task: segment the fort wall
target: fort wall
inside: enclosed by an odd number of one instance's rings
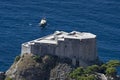
[[[43,39],[41,38],[27,43],[23,43],[22,46],[21,55],[25,54],[23,53],[28,53],[40,55],[50,54],[59,56],[60,57],[65,57],[70,58],[74,60],[73,62],[78,61],[79,61],[79,64],[84,64],[85,66],[84,62],[91,61],[95,61],[97,59],[96,44],[96,36],[92,34],[88,34],[83,37],[80,37],[84,35],[82,35],[78,32],[74,32],[74,34],[70,34],[70,37],[69,34],[64,32],[57,35],[55,33],[51,36],[44,37]],[[91,36],[88,36],[89,35]]]

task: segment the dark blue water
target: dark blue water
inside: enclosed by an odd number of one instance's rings
[[[97,41],[98,53],[101,60],[106,61],[110,60],[111,59],[116,59],[120,60],[120,0],[61,0],[11,0],[0,0],[0,71],[6,71],[10,66],[13,63],[15,56],[20,54],[21,47],[21,43],[35,39],[54,32],[56,30],[72,31],[73,30],[89,32],[93,33],[97,35]],[[46,17],[48,21],[49,25],[46,29],[41,30],[38,26],[39,22],[42,17]]]

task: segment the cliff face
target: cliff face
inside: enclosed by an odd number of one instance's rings
[[[80,74],[79,73],[82,72],[83,74],[82,73],[83,77],[82,75],[83,78],[85,77],[90,78],[93,76],[97,77],[95,78],[97,79],[85,79],[88,80],[94,80],[98,79],[96,80],[120,80],[120,78],[118,77],[112,78],[114,77],[105,77],[107,76],[102,73],[96,72],[94,73],[92,73],[89,71],[93,69],[93,70],[93,71],[97,69],[97,72],[98,71],[100,68],[99,69],[96,68],[94,69],[93,68],[89,66],[84,69],[83,67],[81,72],[81,69],[80,67],[76,68],[71,65],[72,61],[70,59],[66,58],[60,58],[56,56],[46,55],[42,56],[27,54],[25,54],[21,57],[17,57],[15,60],[15,61],[8,71],[6,71],[5,75],[3,74],[5,73],[1,73],[0,76],[0,80],[76,80],[74,79],[76,78],[71,79],[72,77],[70,79],[70,73],[74,77],[73,75],[75,75],[79,74],[79,75],[77,75],[81,77]],[[75,79],[77,80],[83,80],[83,79]],[[5,79],[3,79],[4,77],[5,77]],[[73,72],[74,74],[72,74]],[[7,75],[6,76],[6,77],[4,76]]]
[[[45,80],[60,79],[60,78],[64,80],[67,78],[67,74],[71,72],[72,68],[72,66],[70,64],[71,61],[68,59],[62,59],[62,60],[55,56],[54,57],[52,56],[48,56],[48,55],[40,57],[39,56],[35,56],[28,54],[26,54],[20,58],[17,62],[14,62],[14,63],[6,73],[6,80],[8,79],[17,80]]]

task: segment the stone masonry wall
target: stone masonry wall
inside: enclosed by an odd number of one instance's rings
[[[96,39],[93,38],[89,39],[80,39],[82,40],[78,39],[71,39],[65,38],[64,41],[59,41],[59,39],[57,44],[40,43],[36,43],[33,45],[29,45],[28,47],[24,46],[22,46],[22,54],[25,53],[29,53],[41,55],[49,54],[56,55],[60,57],[65,57],[73,59],[75,59],[80,62],[81,60],[82,62],[80,64],[84,62],[82,61],[93,61],[97,59],[96,46]]]

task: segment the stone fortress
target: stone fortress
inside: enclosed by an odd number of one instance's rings
[[[27,42],[22,44],[21,55],[25,54],[25,53],[38,55],[42,55],[49,54],[58,56],[62,58],[70,58],[72,61],[73,65],[79,64],[77,65],[87,66],[87,63],[94,62],[98,57],[96,49],[96,35],[95,35],[91,33],[82,32],[81,34],[81,32],[73,31],[69,33],[62,31],[56,31],[56,32],[52,34],[35,40]]]

